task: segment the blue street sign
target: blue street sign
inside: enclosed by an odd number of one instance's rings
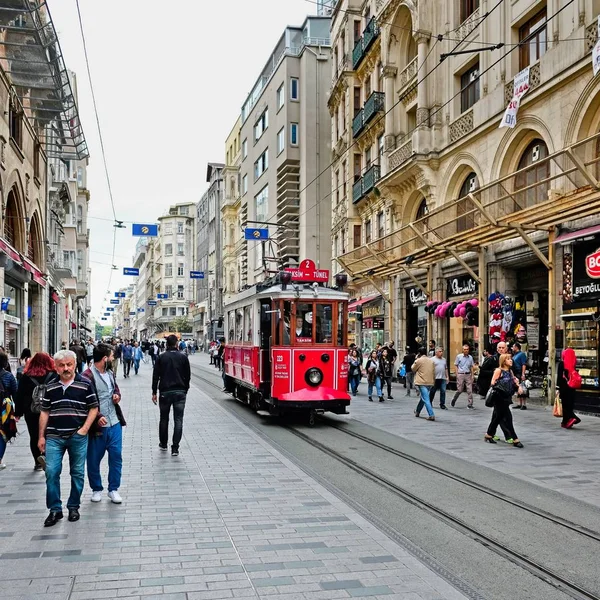
[[[105,321],[108,319],[106,317],[102,317],[101,320],[101,321]]]
[[[127,267],[123,269],[123,273],[124,275],[135,276],[139,276],[139,269],[137,268],[127,268]]]
[[[125,298],[126,296],[125,292],[115,292],[115,298]]]
[[[135,224],[135,222],[132,226],[132,236],[158,237],[158,225],[154,224]]]
[[[117,305],[121,302],[117,299],[111,299],[110,302],[112,304],[117,304]]]
[[[138,308],[137,311],[138,313],[142,313],[146,311],[145,310],[144,308]]]
[[[130,319],[126,318],[125,317],[124,322],[130,322]]]
[[[196,271],[191,271],[190,274],[190,278],[195,279],[204,279],[204,272]]]
[[[168,299],[168,294],[164,293],[161,293],[157,294],[157,299]]]
[[[112,307],[107,307],[106,310],[110,312],[114,312],[116,310]]]
[[[148,303],[149,306],[155,306],[159,303],[155,300],[149,300]]]
[[[135,316],[136,314],[136,312],[132,311],[128,314],[131,316]]]
[[[104,315],[105,316],[110,316],[110,313],[109,312],[105,312]]]
[[[244,233],[246,240],[269,240],[269,231],[267,227],[267,229],[257,228],[245,228]]]

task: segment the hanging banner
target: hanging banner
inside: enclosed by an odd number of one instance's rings
[[[259,228],[244,228],[244,240],[269,240],[269,231],[267,227],[267,229]]]
[[[158,235],[158,225],[154,224],[132,224],[132,236],[157,237]]]
[[[168,294],[164,293],[158,293],[157,295],[157,299],[168,299]]]
[[[125,292],[115,292],[115,298],[125,298],[126,296]]]
[[[597,41],[593,49],[592,55],[593,67],[593,72],[595,77],[600,71],[600,14],[598,17],[598,32]]]
[[[129,268],[125,267],[123,270],[123,274],[129,276],[139,276],[139,269],[137,268]]]
[[[111,304],[115,304],[118,305],[120,301],[117,299],[111,299],[110,302]]]
[[[503,118],[500,124],[499,128],[505,127],[514,128],[516,124],[517,114],[520,104],[521,99],[529,89],[529,74],[530,68],[526,67],[514,77],[513,96],[508,106],[505,111]]]
[[[148,303],[149,306],[155,306],[159,303],[155,300],[149,300]]]
[[[108,307],[107,306],[106,311],[110,312],[114,312],[116,310],[112,307]]]
[[[205,275],[204,276],[204,272],[198,271],[190,271],[190,278],[195,279],[204,279]]]
[[[130,316],[135,316],[136,314],[136,312],[134,311],[132,311],[130,312],[129,313]]]

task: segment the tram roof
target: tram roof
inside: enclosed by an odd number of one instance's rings
[[[314,287],[309,283],[289,283],[284,290],[280,284],[269,285],[259,284],[253,286],[237,294],[224,303],[224,308],[234,307],[239,304],[245,304],[248,300],[267,297],[280,299],[301,300],[347,300],[349,297],[348,293],[341,291],[337,289],[323,286]]]

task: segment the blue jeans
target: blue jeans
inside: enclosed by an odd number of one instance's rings
[[[1,434],[0,437],[0,461],[2,460],[5,453],[6,447],[7,446],[6,442],[2,436]]]
[[[356,394],[357,392],[360,381],[360,373],[355,375],[350,376],[350,387],[353,394]]]
[[[88,479],[90,487],[94,491],[103,491],[103,486],[100,471],[100,464],[106,452],[108,452],[108,491],[115,491],[119,489],[121,483],[122,467],[122,426],[118,422],[116,425],[101,428],[102,434],[90,436],[88,443],[87,462]]]
[[[420,395],[420,399],[418,404],[416,410],[418,416],[423,408],[425,407],[429,416],[434,416],[434,412],[431,403],[430,398],[430,394],[431,386],[421,385],[417,385],[415,386],[418,391]]]
[[[433,404],[435,396],[437,390],[440,390],[440,406],[445,406],[447,381],[446,379],[436,379],[433,388],[431,389],[430,400],[431,404]]]
[[[381,377],[380,376],[376,376],[374,383],[375,385],[378,397],[382,397]],[[368,396],[371,397],[372,395],[373,387],[373,383],[369,380],[368,387]]]
[[[138,374],[140,364],[140,360],[138,359],[134,359],[134,366],[135,374]]]
[[[47,508],[52,511],[61,511],[62,507],[60,487],[60,478],[64,453],[68,452],[69,458],[71,482],[71,490],[67,505],[68,509],[78,509],[84,485],[84,474],[88,443],[88,436],[83,436],[76,433],[69,438],[49,437],[46,441],[46,498]]]

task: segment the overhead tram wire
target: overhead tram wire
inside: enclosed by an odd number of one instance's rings
[[[498,59],[487,68],[479,74],[475,81],[479,80],[481,76],[488,72],[516,49],[530,42],[531,38],[538,30],[534,30],[531,34],[508,50]],[[430,118],[446,107],[468,87],[468,85],[461,89],[443,104],[430,114]],[[563,11],[576,1],[574,0],[569,0],[566,4],[546,19],[544,26],[559,15]],[[317,200],[315,204],[308,208],[298,215],[298,219],[309,211],[314,209],[316,205],[321,201],[332,195],[335,191],[339,190],[343,186],[339,186],[320,200]],[[299,194],[304,191],[311,185],[328,169],[334,165],[333,161],[321,174],[316,177],[303,188],[299,192]],[[393,106],[379,118],[382,119],[401,102],[403,98],[400,98]],[[443,61],[437,64],[430,72],[425,75],[421,81],[423,81],[443,63]],[[406,134],[407,137],[416,131],[417,126]],[[356,140],[348,146],[348,150],[356,144]],[[487,13],[488,15],[504,0],[501,0],[492,10]],[[417,86],[419,82],[417,82],[411,89]]]
[[[380,116],[378,122],[382,120],[402,102],[406,95],[414,90],[440,67],[443,61],[440,61],[428,72],[421,79],[416,82],[386,111]],[[305,191],[330,169],[334,166],[335,161],[333,161],[302,188],[298,191],[298,195]],[[499,0],[481,19],[477,25],[481,25],[505,0]],[[449,54],[455,51],[476,29],[476,27],[464,36],[454,47]],[[297,216],[298,219],[309,211],[314,209],[319,204],[321,200],[317,200],[314,205],[306,209]],[[456,95],[431,114],[430,117],[435,114],[456,97]],[[355,140],[347,147],[346,152],[357,144],[357,140]],[[323,200],[330,196],[333,192],[339,190],[340,186],[321,199]],[[407,136],[411,135],[418,128],[416,127],[407,134]],[[418,65],[418,71],[426,61],[426,58],[419,67]],[[463,89],[461,89],[458,94],[462,93]],[[573,2],[575,0],[570,0],[569,4]],[[427,56],[431,54],[431,49]],[[547,19],[547,22],[551,19]]]

